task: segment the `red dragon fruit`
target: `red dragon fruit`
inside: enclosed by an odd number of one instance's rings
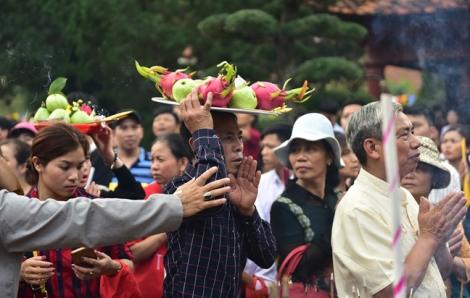
[[[224,61],[221,64],[217,65],[218,67],[223,66],[222,70],[219,72],[219,76],[217,77],[208,78],[205,82],[198,87],[198,93],[200,101],[203,105],[206,102],[208,93],[211,92],[213,95],[213,101],[212,106],[217,107],[226,107],[230,101],[235,87],[236,67]],[[224,76],[224,71],[226,73]]]
[[[140,65],[136,60],[135,63],[138,72],[144,77],[156,83],[156,87],[158,91],[162,94],[164,98],[175,101],[173,97],[172,90],[173,86],[175,82],[181,79],[190,78],[195,72],[191,73],[188,75],[184,73],[189,67],[185,69],[180,69],[173,72],[168,71],[166,68],[159,66],[154,66],[150,68],[145,67]]]
[[[294,100],[294,102],[300,103],[305,101],[311,96],[304,98],[307,95],[314,91],[314,89],[307,92],[308,86],[308,82],[306,81],[304,82],[303,87],[285,91],[286,86],[290,79],[285,82],[285,83],[282,89],[281,89],[275,84],[268,82],[257,82],[251,85],[251,87],[254,91],[256,95],[258,102],[256,109],[266,110],[270,111],[276,108],[280,108],[284,106],[286,100]]]

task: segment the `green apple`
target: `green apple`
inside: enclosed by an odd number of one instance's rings
[[[229,109],[230,108],[247,109],[255,109],[258,103],[257,100],[256,95],[254,91],[251,87],[247,86],[246,86],[239,89],[235,89],[233,93],[232,98],[228,104]]]
[[[90,116],[84,111],[76,111],[70,118],[70,123],[72,123],[79,124],[92,122],[92,120]]]
[[[46,100],[46,107],[48,111],[52,113],[54,111],[57,109],[63,109],[65,110],[67,108],[68,104],[67,98],[60,94],[52,94],[48,96]]]
[[[44,107],[40,107],[36,112],[33,119],[35,123],[36,123],[41,120],[47,120],[49,118],[50,114],[50,112]]]
[[[173,97],[177,103],[178,102],[179,102],[188,96],[192,90],[192,89],[197,88],[197,85],[194,80],[187,78],[185,79],[181,79],[177,81],[176,82],[173,86],[172,89]]]
[[[50,114],[49,119],[56,119],[63,118],[66,123],[70,123],[70,118],[68,112],[64,109],[56,109]]]

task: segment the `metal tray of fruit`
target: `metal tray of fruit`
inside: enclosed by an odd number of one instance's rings
[[[211,110],[225,112],[237,113],[241,113],[257,115],[272,115],[277,116],[284,113],[291,111],[291,109],[286,107],[274,109],[275,110],[270,111],[255,109],[250,110],[250,109],[225,108],[219,107],[211,107]],[[158,103],[166,104],[170,105],[179,106],[179,103],[175,101],[168,100],[162,97],[153,97],[151,100]]]

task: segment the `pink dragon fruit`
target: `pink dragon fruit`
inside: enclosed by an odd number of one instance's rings
[[[256,109],[268,110],[269,111],[274,110],[272,109],[283,107],[286,100],[294,100],[294,102],[300,103],[305,101],[311,97],[303,98],[315,90],[313,89],[308,92],[306,92],[308,88],[308,82],[306,81],[304,82],[303,87],[285,91],[286,86],[290,79],[285,82],[285,83],[282,89],[281,89],[275,84],[268,82],[257,82],[251,85],[251,87],[254,91],[256,95],[258,102]]]
[[[173,72],[168,71],[166,68],[159,66],[154,66],[150,68],[145,67],[140,65],[136,60],[135,63],[138,72],[144,77],[156,83],[156,87],[158,91],[162,94],[164,98],[175,101],[172,92],[173,86],[175,82],[181,79],[190,78],[195,72],[191,73],[188,75],[184,73],[189,67],[185,69],[180,69]]]
[[[89,115],[91,115],[92,111],[92,108],[89,106],[84,104],[81,106],[81,110],[85,112]]]
[[[198,87],[198,93],[200,101],[203,105],[206,102],[208,93],[211,92],[213,95],[213,101],[212,106],[217,107],[226,107],[230,101],[235,87],[236,67],[224,61],[221,64],[217,65],[218,67],[223,66],[222,70],[219,72],[219,76],[217,77],[208,78],[205,82]],[[224,71],[226,73],[224,76]]]

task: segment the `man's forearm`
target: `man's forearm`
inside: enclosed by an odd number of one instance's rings
[[[420,286],[428,267],[431,259],[438,247],[438,242],[427,238],[419,237],[415,244],[406,258],[405,263],[405,269],[407,289],[408,294],[411,288],[416,289]]]
[[[434,255],[436,262],[442,277],[444,280],[448,278],[450,273],[451,273],[453,261],[452,263],[452,256],[446,244],[446,242],[442,241],[439,245]]]

